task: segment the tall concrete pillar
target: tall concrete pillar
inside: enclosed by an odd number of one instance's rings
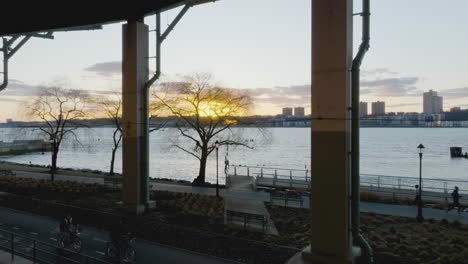
[[[123,25],[123,55],[122,70],[123,76],[122,97],[122,108],[123,114],[122,118],[123,138],[123,203],[125,208],[130,212],[139,213],[143,212],[149,207],[153,207],[155,204],[149,200],[149,192],[148,188],[149,176],[148,125],[148,92],[145,88],[145,84],[148,80],[149,75],[148,62],[148,28],[144,23],[134,20],[130,20],[127,24]]]
[[[350,179],[351,173],[350,144],[351,140],[350,131],[351,80],[350,72],[352,60],[352,0],[312,0],[312,137],[311,204],[311,228],[310,247],[303,252],[303,258],[312,263],[352,263],[356,252],[352,246],[352,239],[350,229]]]

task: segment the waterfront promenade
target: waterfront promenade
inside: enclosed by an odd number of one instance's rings
[[[54,219],[33,215],[28,213],[0,207],[0,230],[18,233],[47,242],[52,243],[57,230],[58,223]],[[193,263],[232,263],[232,262],[180,249],[176,249],[138,239],[136,247],[138,252],[144,256],[138,263],[150,263],[156,257],[160,263],[172,263],[176,257],[182,263],[188,259]],[[225,189],[220,189],[220,193],[227,201],[231,199],[245,207],[251,208],[263,203],[270,201],[270,193],[260,190],[254,191],[251,184],[253,177],[238,181],[232,178],[230,184],[231,188]],[[378,203],[360,202],[360,212],[371,212],[379,214],[392,215],[414,218],[418,212],[416,206],[409,206]],[[108,233],[104,231],[84,226],[84,236],[86,247],[85,254],[102,259],[105,246],[108,240]],[[215,195],[217,189],[209,187],[197,187],[189,185],[162,183],[152,182],[152,190]],[[422,213],[426,219],[432,218],[439,220],[445,219],[449,221],[457,220],[468,225],[468,213],[464,212],[460,214],[453,210],[447,213],[443,210],[424,208]],[[104,177],[75,176],[59,174],[57,179],[74,181],[104,183]],[[16,171],[17,177],[38,178],[48,179],[49,175],[44,173]],[[305,196],[302,207],[309,208],[310,198]],[[295,207],[301,207],[298,202],[291,202],[286,206]],[[0,252],[0,263],[6,256]],[[28,262],[24,259],[23,262],[12,262],[22,264]],[[284,203],[275,201],[275,204],[284,205]],[[264,208],[258,208],[253,210],[264,210]]]
[[[413,217],[417,215],[417,207],[413,206],[399,205],[379,203],[361,202],[361,212],[374,212],[380,214]],[[176,184],[164,183],[159,183],[152,182],[151,185],[152,190],[202,194],[207,195],[216,195],[216,188]],[[270,193],[263,191],[247,191],[242,189],[230,188],[226,189],[220,189],[220,195],[226,198],[231,198],[248,201],[270,202]],[[447,212],[444,210],[429,208],[423,208],[423,213],[426,218],[433,218],[439,220],[446,219],[450,221],[456,220],[468,224],[468,212],[463,212],[459,214],[454,210]],[[104,184],[104,177],[75,176],[58,174],[55,179],[78,181],[92,183],[99,183]],[[50,177],[47,173],[16,171],[16,177],[23,177],[47,179]],[[309,208],[309,197],[304,195],[303,208]],[[286,206],[295,207],[300,207],[299,203],[291,202]],[[284,203],[275,201],[275,204],[279,204],[284,205]],[[253,182],[253,176],[248,180]],[[463,193],[462,195],[468,196]]]

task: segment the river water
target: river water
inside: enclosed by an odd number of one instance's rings
[[[417,147],[420,142],[426,147],[423,158],[423,173],[425,178],[434,178],[458,180],[468,180],[468,159],[450,159],[449,146],[458,146],[463,147],[463,152],[468,151],[468,128],[361,128],[361,173],[370,174],[415,177],[419,176],[419,159]],[[244,139],[244,143],[249,144],[253,149],[229,146],[229,150],[224,146],[219,149],[220,174],[223,170],[225,156],[227,151],[230,164],[287,168],[296,169],[310,169],[311,147],[311,137],[310,128],[271,128],[264,130],[253,128],[244,128],[235,132]],[[192,181],[198,174],[198,160],[192,156],[172,146],[176,144],[181,145],[188,149],[193,148],[193,144],[183,138],[179,137],[176,129],[168,128],[153,132],[150,137],[150,176],[157,178],[167,178],[180,179]],[[82,129],[77,133],[80,143],[70,139],[65,142],[59,154],[58,166],[62,167],[80,169],[85,168],[89,169],[107,171],[109,167],[112,144],[112,128],[95,128],[91,129]],[[32,153],[18,156],[5,156],[0,159],[20,163],[50,165],[50,154]],[[0,133],[0,141],[10,141],[16,139],[37,138],[37,135],[13,128],[1,128]],[[215,182],[216,172],[216,156],[214,151],[209,160],[207,166],[207,181]],[[116,160],[115,171],[121,173],[121,153],[119,149]]]

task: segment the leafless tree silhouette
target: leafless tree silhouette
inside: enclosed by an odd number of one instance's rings
[[[115,157],[117,151],[120,146],[122,139],[122,97],[119,92],[115,92],[115,93],[105,97],[100,98],[97,100],[97,104],[101,110],[99,112],[103,114],[105,118],[109,119],[114,127],[113,136],[113,144],[111,158],[110,166],[109,175],[114,175],[114,171]],[[165,122],[160,122],[155,124],[150,128],[149,132],[153,132],[160,129],[164,127]],[[156,118],[160,110],[155,105],[150,114],[152,119]]]
[[[86,110],[89,97],[87,92],[81,90],[67,89],[58,87],[43,88],[39,96],[30,101],[27,106],[27,111],[30,116],[41,121],[37,126],[40,131],[47,136],[51,143],[52,152],[51,169],[51,180],[54,181],[54,176],[57,170],[57,159],[61,144],[66,137],[73,137],[78,141],[76,130],[81,127],[88,127],[82,120],[88,117]]]
[[[195,74],[197,75],[185,77],[183,82],[171,82],[161,83],[153,93],[153,97],[157,100],[151,106],[166,109],[168,115],[174,115],[177,119],[176,126],[182,136],[188,139],[194,144],[194,148],[188,148],[179,144],[174,144],[175,147],[191,155],[200,161],[199,173],[197,178],[193,182],[194,185],[201,185],[205,183],[206,165],[208,157],[216,147],[213,141],[218,141],[218,146],[227,145],[234,145],[251,147],[231,128],[239,123],[239,117],[247,115],[252,107],[252,101],[250,95],[239,91],[218,87],[212,84],[212,77],[208,74]]]

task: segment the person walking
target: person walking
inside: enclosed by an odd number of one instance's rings
[[[415,200],[415,205],[417,206],[420,200],[419,189],[419,185],[415,185],[415,198],[414,202]]]
[[[447,212],[457,207],[459,214],[462,210],[462,208],[459,201],[462,196],[461,197],[459,193],[459,189],[456,185],[454,188],[454,189],[451,194],[453,201],[453,203],[447,207]]]

